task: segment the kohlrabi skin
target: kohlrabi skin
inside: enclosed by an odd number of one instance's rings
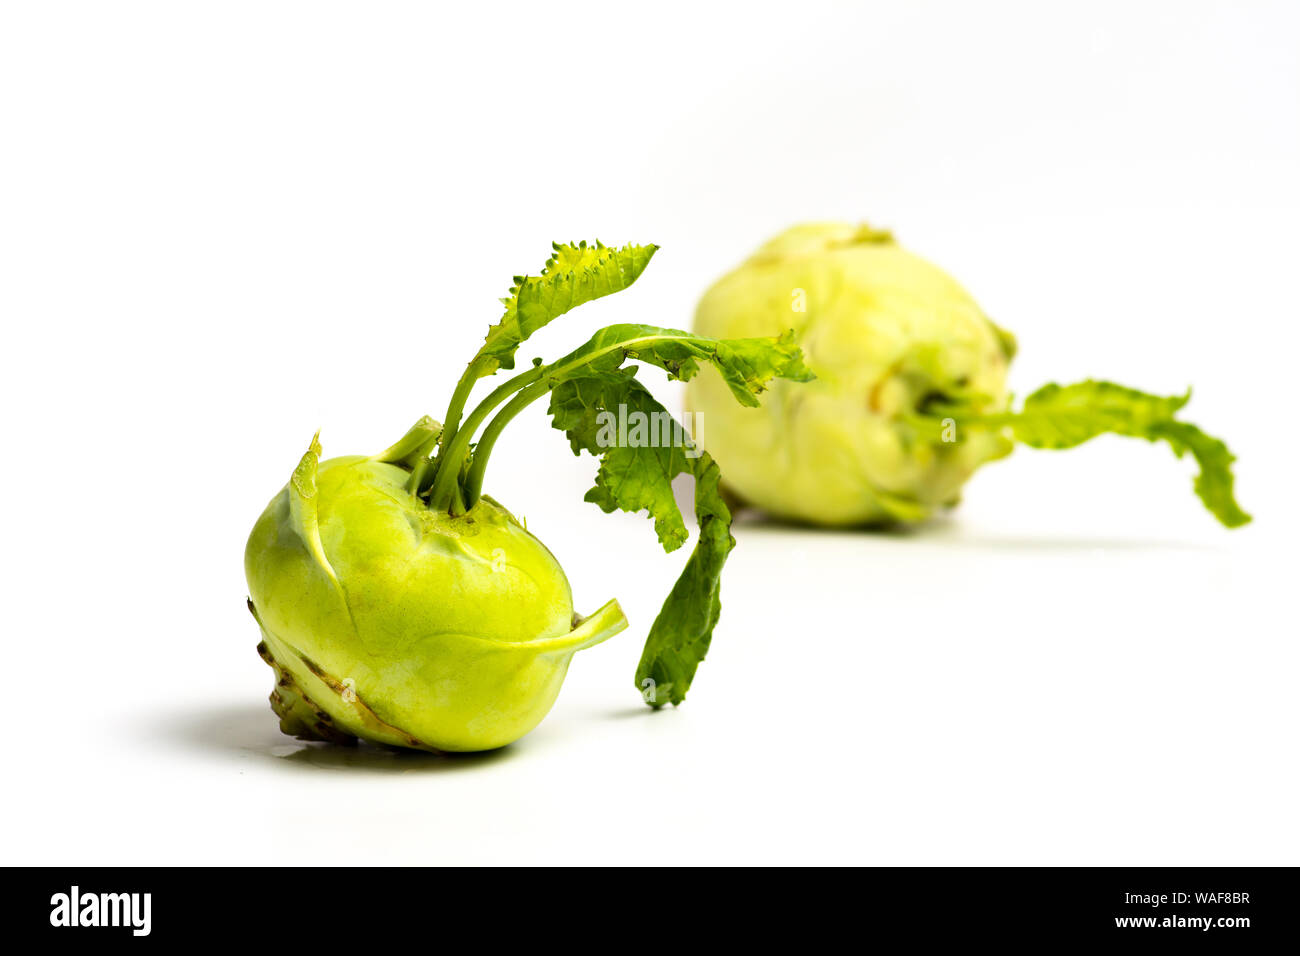
[[[1019,411],[1012,411],[1005,381],[1016,347],[1013,336],[993,323],[966,291],[942,270],[901,248],[888,232],[843,222],[799,225],[774,238],[705,293],[696,310],[695,333],[708,337],[773,335],[792,327],[816,381],[795,386],[777,380],[755,408],[728,401],[725,383],[707,369],[687,386],[687,409],[697,414],[697,440],[717,459],[733,498],[781,518],[831,527],[918,522],[959,500],[962,487],[980,465],[1009,454],[1017,441],[1037,448],[1070,448],[1105,432],[1167,442],[1179,456],[1189,451],[1201,466],[1194,488],[1209,510],[1228,528],[1250,521],[1233,497],[1232,456],[1224,444],[1175,416],[1190,396],[1159,397],[1107,382],[1091,380],[1068,386],[1048,385],[1029,395]]]
[[[630,286],[649,262],[656,247],[581,245],[558,245],[539,277],[517,277],[501,321],[493,327],[453,392],[444,427],[426,416],[381,454],[320,460],[321,446],[314,437],[286,486],[272,499],[250,535],[244,556],[251,610],[262,631],[258,652],[276,671],[271,703],[285,733],[305,739],[347,743],[362,738],[378,743],[434,751],[479,751],[505,746],[535,728],[554,704],[573,654],[623,630],[628,624],[615,600],[584,619],[575,613],[568,579],[551,552],[502,506],[481,493],[486,463],[501,430],[529,403],[547,394],[554,426],[565,432],[573,453],[588,451],[602,461],[588,498],[605,510],[648,511],[666,551],[685,543],[687,529],[670,486],[679,473],[693,476],[700,541],[648,634],[635,682],[645,701],[655,707],[683,701],[719,616],[719,574],[732,545],[729,513],[718,492],[718,467],[676,426],[677,443],[650,445],[614,442],[608,421],[638,413],[670,417],[636,378],[632,358],[687,381],[705,364],[720,370],[735,401],[753,405],[772,379],[810,379],[790,334],[725,342],[640,324],[610,326],[555,363],[540,362],[506,380],[464,416],[466,402],[477,380],[514,367],[515,351],[530,334],[572,308]]]
[[[313,442],[293,480],[277,495],[254,528],[245,553],[250,596],[263,632],[263,655],[279,667],[276,702],[284,732],[328,738],[340,731],[395,745],[446,751],[483,750],[511,743],[536,726],[553,705],[573,654],[621,631],[627,623],[615,601],[584,622],[574,615],[569,583],[554,556],[507,511],[485,496],[468,512],[454,516],[428,508],[404,489],[410,472],[376,458],[337,458],[318,463],[319,445]]]

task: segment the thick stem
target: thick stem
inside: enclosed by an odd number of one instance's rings
[[[523,388],[497,415],[485,430],[477,445],[472,463],[464,485],[465,506],[472,509],[481,495],[484,475],[493,445],[506,425],[529,403],[549,391],[555,384],[564,380],[575,370],[592,363],[611,353],[621,351],[626,355],[635,356],[637,346],[673,338],[665,335],[649,335],[638,338],[615,342],[597,350],[585,352],[581,349],[549,366],[539,366],[509,381],[476,408],[471,418],[485,415],[508,393]],[[473,430],[467,420],[466,427],[456,439],[465,446],[460,455],[462,459]],[[431,507],[443,497],[430,496]],[[444,477],[441,470],[436,481],[441,485]],[[450,501],[449,486],[443,495]]]
[[[511,378],[494,390],[475,407],[465,421],[464,426],[448,441],[445,434],[436,472],[432,477],[432,490],[429,496],[430,506],[444,510],[452,510],[453,497],[459,497],[459,473],[476,431],[491,412],[510,395],[536,382],[541,376],[544,368],[536,367]]]
[[[525,407],[533,401],[550,391],[551,383],[544,380],[531,385],[520,392],[495,416],[484,431],[476,447],[475,455],[465,482],[465,497],[467,506],[471,509],[480,497],[487,463],[494,445],[502,430]]]
[[[475,384],[482,375],[484,360],[477,356],[468,366],[458,382],[451,399],[445,417],[440,447],[447,448],[458,434],[460,421],[464,408]]]
[[[464,499],[461,487],[459,482],[454,482],[452,489],[452,499],[447,510],[454,516],[462,515],[468,510],[465,505]]]
[[[411,476],[407,479],[406,489],[413,497],[418,496],[421,484],[431,464],[431,458],[425,457],[419,460],[413,465]]]

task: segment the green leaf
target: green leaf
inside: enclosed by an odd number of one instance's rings
[[[1009,421],[1016,439],[1032,447],[1062,449],[1076,446],[1101,434],[1113,433],[1134,437],[1151,438],[1153,425],[1170,420],[1190,399],[1190,392],[1184,396],[1160,397],[1108,382],[1090,380],[1068,386],[1047,384],[1026,398],[1021,413],[1012,416]]]
[[[1234,481],[1231,465],[1235,458],[1223,441],[1208,435],[1192,424],[1178,421],[1168,421],[1153,427],[1152,440],[1162,439],[1168,442],[1178,456],[1190,452],[1199,465],[1199,472],[1194,481],[1194,489],[1209,510],[1227,527],[1233,528],[1248,524],[1253,518],[1241,508],[1235,498]]]
[[[1190,399],[1190,391],[1183,396],[1161,397],[1105,381],[1089,380],[1067,386],[1048,384],[1026,398],[1022,411],[980,416],[957,417],[962,424],[1008,427],[1016,440],[1038,449],[1062,449],[1074,447],[1102,434],[1109,433],[1168,443],[1179,457],[1190,451],[1201,469],[1193,484],[1197,495],[1221,523],[1230,528],[1246,524],[1252,519],[1235,501],[1231,465],[1235,458],[1221,440],[1208,435],[1193,425],[1174,418]],[[931,413],[942,416],[942,408]]]
[[[679,330],[645,325],[619,324],[599,329],[588,342],[547,369],[547,377],[558,383],[573,375],[587,375],[590,370],[603,371],[617,368],[630,358],[665,370],[671,379],[687,381],[697,373],[701,362],[707,362],[717,369],[738,401],[747,407],[758,407],[760,395],[771,380],[778,377],[805,383],[816,377],[806,366],[792,330],[776,338],[768,337],[720,340],[709,339]]]
[[[735,541],[730,533],[731,515],[719,491],[719,468],[706,453],[694,461],[695,486],[694,507],[699,527],[697,544],[650,630],[635,676],[636,685],[649,705],[658,708],[667,703],[678,704],[684,700],[697,668],[709,649],[713,630],[720,616],[720,578],[722,569]]]
[[[635,678],[645,700],[654,707],[683,702],[697,668],[707,652],[720,612],[720,574],[734,542],[730,534],[731,515],[718,491],[718,469],[711,457],[695,448],[680,425],[635,378],[636,368],[621,369],[592,368],[587,375],[572,377],[554,386],[550,408],[555,426],[565,431],[576,454],[583,450],[602,458],[595,485],[585,497],[605,511],[649,512],[665,551],[677,550],[689,535],[673,495],[672,480],[683,473],[695,478],[695,511],[700,531],[696,547],[651,628]],[[639,437],[619,433],[619,420],[655,422]]]
[[[635,378],[636,367],[621,367],[630,358],[664,369],[672,379],[688,380],[705,361],[717,368],[739,402],[752,407],[773,377],[809,381],[812,377],[790,332],[778,338],[711,340],[675,330],[639,325],[616,325],[598,331],[587,344],[547,368],[544,379],[551,388],[550,410],[554,425],[565,432],[575,455],[585,450],[601,459],[594,487],[584,497],[606,511],[648,512],[665,551],[678,550],[690,536],[673,494],[672,483],[677,476],[689,473],[695,480],[694,508],[699,529],[697,544],[649,632],[636,675],[636,684],[651,707],[682,703],[708,647],[720,613],[720,574],[735,541],[730,534],[731,514],[720,493],[718,466],[693,444],[685,430]]]
[[[690,537],[672,492],[671,481],[680,474],[694,474],[699,455],[683,426],[635,379],[636,367],[613,370],[593,370],[591,374],[559,383],[551,392],[550,411],[555,427],[564,430],[576,455],[584,450],[601,459],[595,485],[584,497],[607,513],[617,510],[636,512],[645,510],[654,521],[656,534],[667,552],[675,551]]]
[[[544,377],[552,390],[550,408],[555,426],[566,432],[575,454],[585,449],[602,460],[597,482],[586,498],[606,510],[648,511],[666,551],[676,550],[688,536],[672,494],[671,481],[678,474],[694,472],[692,463],[700,457],[681,426],[634,377],[636,369],[620,367],[630,358],[664,369],[672,379],[689,380],[705,361],[717,368],[735,396],[743,405],[758,406],[758,396],[776,376],[804,382],[812,378],[790,331],[778,338],[712,340],[676,330],[640,325],[616,325],[599,330],[586,344],[547,368]]]
[[[478,354],[480,360],[479,377],[490,375],[499,368],[512,369],[517,348],[532,334],[563,314],[585,303],[626,289],[640,276],[659,247],[652,245],[627,245],[621,248],[608,247],[597,241],[590,246],[584,241],[575,245],[553,243],[553,253],[538,277],[516,276],[508,297],[501,299],[507,309],[500,321],[490,328],[484,344]]]

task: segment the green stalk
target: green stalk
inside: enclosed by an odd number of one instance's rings
[[[457,435],[463,410],[475,384],[481,376],[484,361],[483,357],[476,357],[469,364],[458,382],[451,399],[445,416],[440,446],[445,449],[450,445]],[[442,469],[439,463],[438,470]]]
[[[448,440],[444,431],[444,440],[436,471],[432,477],[432,489],[429,496],[430,507],[446,510],[453,510],[453,498],[460,500],[459,473],[475,433],[486,418],[505,398],[537,381],[543,373],[545,367],[537,366],[504,382],[477,405],[466,419],[463,427]],[[463,398],[460,404],[463,409]]]
[[[464,487],[465,509],[473,507],[480,498],[487,462],[493,447],[502,430],[527,404],[550,391],[554,383],[562,380],[571,372],[618,350],[635,358],[637,345],[664,340],[671,340],[671,336],[654,335],[615,343],[595,351],[584,353],[566,363],[563,359],[551,366],[539,366],[512,379],[496,391],[477,407],[466,425],[456,440],[461,447],[455,460],[463,459],[473,432],[481,421],[507,394],[522,389],[493,419],[484,432],[477,446]],[[436,492],[445,481],[441,469],[435,483],[435,493],[430,496],[430,507],[450,508],[451,479],[447,481],[442,494]]]
[[[471,464],[465,483],[465,496],[467,507],[472,508],[480,498],[487,462],[493,447],[502,430],[524,407],[551,390],[551,382],[543,380],[529,386],[518,393],[492,420],[485,430],[477,445],[474,458]]]
[[[452,485],[452,499],[448,508],[449,513],[453,515],[462,515],[468,510],[465,505],[462,491],[459,480]]]
[[[431,458],[425,457],[417,461],[413,467],[411,475],[407,480],[406,489],[413,497],[418,496],[420,485],[424,479],[425,474],[430,466],[431,462]]]

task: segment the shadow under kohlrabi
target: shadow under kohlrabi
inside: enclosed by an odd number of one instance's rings
[[[444,754],[387,747],[364,742],[348,745],[301,741],[280,733],[276,718],[265,704],[201,708],[173,714],[150,721],[151,732],[157,736],[159,726],[167,741],[188,750],[229,757],[254,757],[285,767],[312,770],[339,770],[381,773],[440,773],[476,769],[505,762],[519,752],[517,744],[486,752]]]

